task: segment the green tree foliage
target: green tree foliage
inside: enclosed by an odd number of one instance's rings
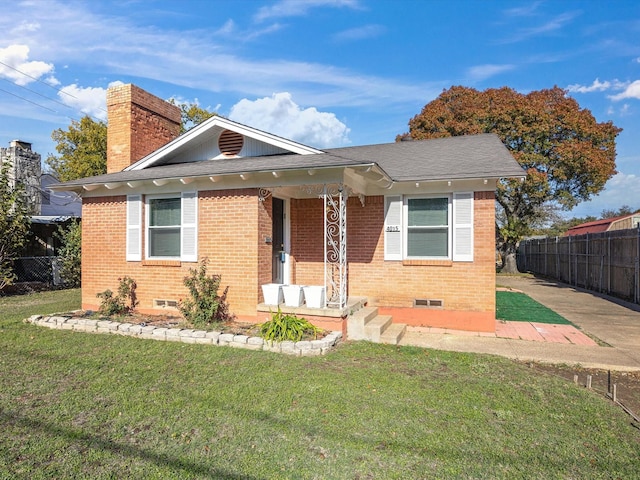
[[[88,116],[84,116],[80,121],[73,120],[67,130],[59,129],[53,131],[51,137],[57,143],[56,148],[59,156],[49,154],[45,162],[53,174],[61,181],[67,181],[106,173],[107,131],[106,123],[99,121],[95,121]]]
[[[619,217],[629,215],[640,212],[640,209],[633,209],[628,205],[624,204],[618,210],[612,209],[606,209],[601,212],[601,219],[605,219]]]
[[[61,268],[60,272],[64,285],[72,288],[79,287],[81,283],[81,225],[79,221],[71,221],[67,226],[59,226],[55,236],[62,242],[62,247],[58,250],[58,254],[61,264]]]
[[[181,128],[180,133],[182,134],[206,120],[217,115],[217,113],[209,111],[200,107],[197,103],[182,103],[172,98],[169,102],[179,107],[181,111]]]
[[[12,262],[25,243],[30,224],[30,220],[23,187],[19,184],[13,186],[10,177],[10,164],[6,161],[0,168],[0,292],[8,285],[11,285],[15,279]]]
[[[561,218],[557,219],[549,225],[543,228],[534,229],[533,234],[538,235],[542,235],[548,237],[558,237],[562,236],[571,228],[584,223],[592,222],[598,220],[595,216],[587,216],[585,217],[575,217],[567,219]]]
[[[502,180],[496,192],[498,228],[497,237],[503,260],[503,271],[517,272],[515,261],[516,246],[522,237],[531,233],[531,225],[540,221],[545,214],[544,205],[552,205],[567,210],[601,191],[609,178],[615,174],[615,138],[621,130],[609,122],[598,123],[589,110],[580,108],[577,102],[567,95],[567,91],[557,87],[521,94],[508,87],[479,91],[468,87],[456,86],[444,91],[409,122],[409,132],[398,138],[406,136],[416,139],[424,139],[483,133],[496,133],[526,172],[526,180]]]

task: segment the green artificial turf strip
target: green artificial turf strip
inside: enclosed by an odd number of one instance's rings
[[[65,291],[58,303],[50,294],[27,297],[0,299],[0,479],[92,478],[195,479],[350,479],[463,478],[486,479],[595,478],[637,478],[640,443],[628,416],[596,393],[500,357],[347,341],[324,357],[300,357],[222,347],[137,339],[115,335],[53,330],[21,322],[25,315],[51,313],[77,301]]]
[[[496,291],[496,318],[500,320],[513,321],[533,322],[550,324],[571,325],[573,324],[557,313],[536,301],[524,293],[505,291]]]

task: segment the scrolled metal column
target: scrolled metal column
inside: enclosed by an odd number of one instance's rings
[[[347,299],[347,205],[348,193],[347,188],[342,184],[336,185],[324,185],[324,257],[325,298],[326,306],[330,308],[345,308]]]

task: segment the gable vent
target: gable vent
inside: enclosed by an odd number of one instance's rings
[[[226,156],[237,156],[242,149],[244,141],[243,135],[233,131],[228,130],[224,130],[221,134],[218,141],[218,145],[221,153]]]

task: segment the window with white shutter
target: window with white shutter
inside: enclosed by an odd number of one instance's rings
[[[185,192],[181,194],[155,195],[149,195],[145,197],[146,213],[146,259],[162,259],[179,260],[187,262],[197,262],[197,192]]]
[[[384,260],[423,259],[442,259],[463,262],[473,261],[473,200],[474,196],[473,192],[461,192],[448,195],[410,195],[385,197],[385,233]]]

